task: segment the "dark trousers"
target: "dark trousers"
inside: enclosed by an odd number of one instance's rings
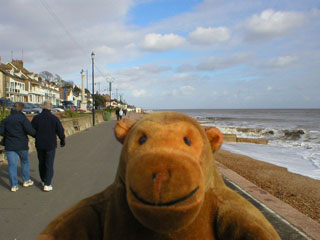
[[[53,179],[54,169],[53,169],[55,153],[56,149],[48,150],[41,149],[37,149],[37,153],[39,162],[39,170],[41,181],[45,183],[44,184],[48,186],[51,185],[52,177]]]

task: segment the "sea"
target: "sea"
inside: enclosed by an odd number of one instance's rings
[[[228,110],[221,109],[217,110],[213,109],[175,109],[173,110],[152,110],[153,112],[160,111],[174,111],[182,113],[194,118],[204,126],[216,126],[222,133],[231,134],[235,134],[239,137],[269,140],[267,145],[247,143],[233,143],[227,142],[223,143],[222,149],[232,152],[248,156],[258,160],[270,163],[278,166],[285,167],[288,171],[315,179],[320,181],[320,109],[246,109]]]

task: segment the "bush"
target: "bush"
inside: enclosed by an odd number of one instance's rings
[[[73,110],[68,110],[64,112],[62,116],[64,118],[75,118],[79,117],[79,113]]]
[[[10,111],[6,109],[6,107],[5,106],[1,106],[0,115],[0,122],[8,116]]]
[[[104,113],[106,111],[104,110],[95,110],[95,113]]]
[[[107,111],[111,113],[112,111],[116,111],[115,110],[112,106],[108,105],[106,108],[106,112]]]

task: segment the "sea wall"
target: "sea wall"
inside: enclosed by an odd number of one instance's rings
[[[92,127],[93,123],[92,116],[93,118],[92,114],[91,114],[87,116],[76,118],[65,118],[60,119],[63,126],[64,128],[66,138],[67,137]],[[95,116],[95,124],[99,124],[107,120],[105,115],[102,113],[96,113]],[[29,136],[29,152],[31,152],[35,151],[35,140],[34,138]],[[4,147],[1,146],[0,151],[0,163],[7,163],[4,151]],[[115,114],[113,113],[112,112],[110,120],[115,120],[116,118]],[[32,118],[29,117],[30,121]]]

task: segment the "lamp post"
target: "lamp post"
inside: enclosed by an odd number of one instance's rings
[[[93,126],[95,126],[95,107],[94,92],[94,59],[95,55],[93,51],[91,54],[92,62],[92,102],[93,106],[92,110],[93,122]]]
[[[111,111],[111,106],[112,100],[111,96],[112,88],[112,81],[110,81],[109,84],[109,88],[110,102],[110,113]]]

